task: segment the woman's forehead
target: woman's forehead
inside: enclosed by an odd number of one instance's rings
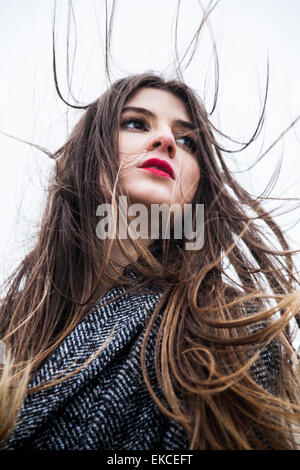
[[[125,107],[131,107],[144,108],[150,111],[158,117],[162,116],[169,117],[172,119],[179,119],[187,121],[191,121],[185,106],[182,100],[170,91],[151,87],[143,87],[138,90],[126,103]]]

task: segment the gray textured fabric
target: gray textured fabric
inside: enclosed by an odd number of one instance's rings
[[[102,305],[109,299],[124,291],[124,287],[113,287],[82,322],[74,329],[42,366],[30,384],[30,388],[40,384],[68,368],[68,373],[82,364],[102,346],[114,327],[113,338],[100,354],[80,371],[61,383],[42,391],[27,395],[22,408],[20,418],[13,434],[3,449],[33,449],[56,450],[64,449],[89,450],[183,450],[188,449],[188,443],[182,428],[176,423],[170,420],[158,409],[143,382],[140,368],[139,353],[145,327],[161,295],[160,293],[127,294],[107,305]],[[276,367],[273,354],[267,349],[259,361],[253,366],[252,371],[262,385],[274,391],[270,385],[274,382],[274,371]],[[150,346],[147,361],[151,383],[155,384],[155,373],[153,363],[153,357],[156,329],[154,328],[150,336]]]
[[[142,380],[139,361],[139,353],[145,325],[151,314],[161,294],[127,294],[106,306],[101,306],[105,301],[124,291],[124,287],[113,287],[86,318],[75,328],[48,359],[31,382],[30,387],[40,384],[67,368],[69,372],[88,359],[104,342],[115,326],[113,339],[97,357],[79,372],[62,382],[46,390],[28,395],[24,402],[18,424],[13,434],[3,449],[38,449],[49,450],[72,449],[81,450],[98,449],[102,450],[121,449],[140,450],[163,449],[188,449],[187,442],[183,430],[175,423],[162,414],[155,404]],[[150,346],[155,344],[155,330],[152,331]],[[152,356],[151,349],[147,357],[148,364]],[[150,376],[154,382],[154,368]]]

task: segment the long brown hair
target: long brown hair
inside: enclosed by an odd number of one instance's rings
[[[96,232],[96,209],[99,204],[116,199],[122,194],[118,182],[119,171],[117,138],[122,107],[141,87],[153,87],[171,92],[181,99],[197,129],[197,157],[201,170],[201,176],[193,202],[205,204],[205,231],[204,246],[198,251],[185,251],[184,242],[172,240],[166,244],[157,239],[147,250],[137,241],[133,244],[138,253],[138,261],[129,258],[130,265],[143,276],[142,287],[157,284],[163,294],[147,327],[141,355],[142,368],[146,384],[161,410],[185,428],[191,449],[263,449],[271,446],[277,449],[296,449],[295,428],[299,423],[299,370],[291,363],[292,342],[289,328],[290,320],[300,312],[300,299],[293,257],[283,233],[259,202],[237,183],[228,168],[213,127],[196,93],[180,81],[167,81],[159,74],[148,73],[119,79],[98,99],[89,105],[64,146],[53,155],[56,166],[49,186],[47,202],[36,245],[8,280],[7,292],[0,309],[0,336],[7,346],[0,384],[0,404],[1,442],[7,440],[14,427],[29,381],[40,366],[63,339],[86,315],[103,294],[101,281],[128,284],[125,277],[117,279],[109,276],[106,269],[111,241],[98,239]],[[162,315],[155,352],[156,373],[163,395],[163,400],[155,395],[148,377],[146,365],[147,335],[160,311]],[[257,364],[263,364],[270,385],[264,389],[253,373]],[[266,349],[275,359],[271,373],[263,359]],[[271,230],[280,247],[272,248],[263,227]],[[226,268],[227,262],[233,270],[234,276]]]

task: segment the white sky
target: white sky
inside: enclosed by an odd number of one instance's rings
[[[267,148],[300,112],[300,2],[296,0],[222,0],[210,18],[216,39],[220,66],[220,92],[218,106],[212,120],[225,132],[243,141],[249,137],[256,125],[264,89],[268,54],[270,62],[270,88],[263,139],[241,154],[227,157],[230,167],[247,168],[263,148]],[[64,142],[67,134],[66,111],[55,92],[52,70],[51,33],[54,1],[50,0],[0,0],[0,131],[34,142],[53,151]],[[1,165],[0,177],[1,217],[0,248],[0,283],[22,258],[30,245],[30,238],[40,217],[47,177],[53,164],[45,155],[30,147],[0,135]],[[112,79],[150,69],[170,73],[174,54],[174,24],[177,0],[118,0],[112,42],[113,61]],[[103,55],[105,2],[101,0],[77,0],[73,1],[77,24],[77,49],[73,78],[74,95],[84,102],[92,101],[103,92],[106,86]],[[240,181],[255,194],[259,194],[265,187],[279,158],[283,153],[282,172],[272,195],[276,197],[300,197],[299,124],[287,136],[262,162],[250,172],[236,174]],[[207,29],[201,36],[197,53],[185,75],[186,81],[202,95],[207,91],[207,108],[211,107],[211,91],[213,87],[213,68],[211,41]],[[178,41],[181,52],[192,37],[201,19],[201,11],[198,0],[182,0]],[[66,96],[66,69],[65,60],[66,48],[67,0],[58,0],[56,31],[59,75],[61,86]],[[295,224],[289,232],[294,248],[300,248],[299,209],[277,220],[286,229]],[[81,112],[70,111],[69,118],[71,124],[79,118]],[[291,207],[291,203],[283,203],[282,210]],[[74,48],[74,39],[71,43],[71,53]]]

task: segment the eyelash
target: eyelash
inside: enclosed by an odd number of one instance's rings
[[[145,131],[148,130],[148,126],[147,126],[145,121],[141,119],[136,118],[132,118],[130,119],[126,119],[121,122],[121,128],[127,128],[126,125],[130,123],[138,123],[141,127],[142,128],[137,130],[143,130]]]
[[[145,131],[149,130],[149,128],[144,120],[139,118],[129,118],[131,119],[126,119],[122,121],[121,122],[121,128],[125,129],[129,129],[129,127],[125,127],[130,123],[134,123],[139,125],[139,129],[134,128],[130,128],[133,129],[141,131]],[[189,149],[192,153],[196,153],[196,144],[194,140],[194,139],[189,136],[180,136],[182,137],[178,137],[174,140],[186,139],[186,143],[182,143],[182,146],[183,145]]]

